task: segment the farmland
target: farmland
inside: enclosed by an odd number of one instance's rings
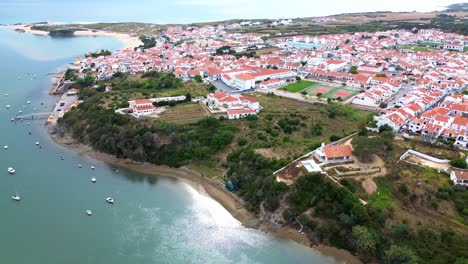
[[[164,121],[169,123],[182,124],[187,124],[196,122],[203,118],[208,116],[207,112],[203,108],[200,104],[183,104],[177,105],[173,107],[167,107],[166,112],[160,115],[160,119]]]

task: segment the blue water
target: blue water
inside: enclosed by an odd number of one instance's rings
[[[115,173],[110,165],[79,155],[52,142],[46,133],[42,121],[11,122],[10,117],[20,110],[25,113],[49,111],[57,99],[47,94],[50,84],[50,74],[87,51],[104,48],[112,50],[123,45],[114,39],[77,37],[61,39],[17,33],[0,27],[0,259],[0,263],[31,263],[64,264],[111,263],[115,264],[140,263],[332,263],[335,262],[307,248],[289,241],[281,240],[253,229],[246,229],[219,204],[205,195],[199,193],[185,182],[162,176],[157,178],[147,176],[120,168],[120,174]],[[12,201],[11,197],[17,191],[23,199],[19,203]],[[117,204],[110,205],[105,202],[106,196],[113,196]],[[14,166],[17,172],[14,176],[7,173],[8,166]],[[86,209],[93,210],[93,216],[89,217],[83,214]],[[95,175],[98,183],[92,184],[89,179]],[[34,145],[36,141],[40,142],[42,149]],[[3,150],[3,145],[9,145],[9,150]],[[83,168],[78,168],[76,164],[83,164]],[[4,108],[7,104],[11,105],[10,109]]]

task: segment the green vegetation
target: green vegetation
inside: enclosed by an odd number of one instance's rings
[[[331,102],[326,108],[322,108],[319,110],[323,113],[326,113],[328,117],[333,119],[337,117],[343,117],[351,121],[358,121],[364,118],[364,116],[358,111],[350,106],[339,103],[335,103]]]
[[[189,126],[168,125],[161,122],[155,122],[151,124],[146,124],[124,115],[117,114],[112,110],[104,109],[98,105],[102,94],[98,94],[89,98],[76,109],[69,112],[59,121],[59,125],[80,142],[88,144],[100,151],[114,155],[121,158],[126,158],[142,162],[149,162],[157,164],[164,164],[177,167],[187,164],[193,159],[204,160],[209,160],[211,156],[231,143],[237,130],[234,126],[226,125],[214,118],[205,118],[193,125]],[[168,142],[157,142],[164,137]]]
[[[184,103],[185,104],[180,104],[173,107],[170,107],[165,110],[167,111],[160,115],[160,119],[165,122],[169,123],[178,124],[189,124],[194,123],[202,119],[208,115],[199,103],[194,104]]]
[[[384,264],[415,264],[419,263],[419,259],[412,250],[407,247],[404,246],[392,245],[389,249],[385,251],[384,256],[384,258],[382,262]]]
[[[232,181],[238,191],[239,195],[246,201],[246,206],[248,209],[258,213],[259,209],[260,203],[264,202],[264,208],[270,211],[277,209],[280,203],[279,200],[280,196],[286,192],[288,188],[284,183],[278,183],[273,175],[273,171],[277,170],[288,163],[288,161],[284,161],[270,160],[259,154],[256,154],[251,148],[242,148],[231,153],[227,159],[227,163],[229,170],[227,174],[227,178]]]
[[[451,165],[457,168],[466,169],[467,167],[466,157],[462,156],[464,157],[460,157],[454,158],[450,161],[450,165]]]
[[[360,136],[354,138],[351,143],[353,147],[353,153],[358,156],[361,161],[366,162],[372,162],[372,156],[376,154],[382,155],[386,154],[388,150],[392,148],[393,133],[386,131],[382,133],[382,136],[377,136],[369,138],[368,137]]]
[[[91,57],[96,58],[102,56],[108,56],[112,54],[109,50],[105,50],[103,49],[97,52],[89,52],[87,55],[86,53],[86,57]]]
[[[140,40],[143,42],[143,46],[142,44],[141,48],[146,49],[150,48],[155,47],[157,43],[155,39],[151,37],[147,37],[144,36],[140,37]]]
[[[301,91],[308,87],[315,85],[317,83],[310,81],[301,80],[289,85],[282,88],[280,89],[286,91],[296,93]]]
[[[358,67],[356,66],[351,66],[351,67],[348,72],[352,74],[358,74],[358,69],[357,71]]]
[[[113,113],[114,108],[130,99],[180,92],[195,94],[196,88],[208,93],[208,86],[194,82],[182,83],[169,73],[148,73],[141,76],[122,76],[103,82],[92,80],[98,88],[82,87],[80,96],[86,100],[80,106],[69,112],[59,122],[59,126],[79,141],[90,145],[98,150],[124,158],[173,166],[185,165],[208,177],[229,180],[233,183],[235,193],[244,199],[246,208],[264,216],[263,212],[274,214],[282,225],[296,225],[297,221],[304,225],[304,232],[315,241],[347,249],[357,253],[366,262],[377,260],[383,263],[452,263],[468,258],[468,252],[463,248],[468,242],[465,229],[468,222],[468,192],[462,187],[452,187],[447,176],[435,170],[412,166],[402,162],[396,163],[400,156],[414,143],[419,151],[443,158],[460,157],[456,151],[449,149],[439,149],[435,153],[431,147],[415,142],[393,141],[393,133],[384,127],[377,135],[356,137],[352,142],[356,155],[365,160],[373,153],[385,160],[388,176],[373,179],[377,185],[377,191],[372,194],[366,194],[358,180],[340,179],[345,189],[321,175],[302,175],[290,186],[277,182],[273,172],[286,165],[290,161],[319,146],[321,142],[339,139],[363,128],[369,120],[368,115],[345,105],[332,102],[328,105],[315,105],[270,95],[253,94],[264,108],[259,115],[239,120],[227,120],[223,118],[205,117],[204,109],[198,104],[182,103],[168,109],[159,120],[145,118],[139,119]],[[115,87],[111,93],[102,93],[102,86],[110,83]],[[198,113],[187,118],[181,113]],[[358,197],[367,200],[367,206],[363,205]]]
[[[65,80],[75,80],[76,76],[75,75],[75,71],[68,69],[66,70],[68,71],[66,71],[64,76]]]
[[[199,83],[201,83],[203,80],[201,76],[202,75],[197,74],[196,76],[195,74],[194,80]]]

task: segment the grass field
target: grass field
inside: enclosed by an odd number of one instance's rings
[[[343,117],[329,118],[322,105],[316,105],[291,99],[261,94],[252,94],[259,102],[263,108],[258,116],[258,120],[249,121],[245,119],[235,120],[226,120],[227,123],[234,125],[240,129],[235,138],[244,138],[252,145],[254,149],[261,149],[265,156],[273,156],[281,158],[293,159],[309,151],[314,148],[322,142],[329,142],[330,135],[342,135],[357,130],[357,122]],[[280,125],[285,120],[296,120],[299,122],[291,133],[284,132]],[[320,124],[323,129],[322,133],[315,135],[310,135],[311,128],[315,124]],[[355,110],[360,114],[365,112]]]
[[[316,83],[311,81],[308,81],[302,80],[297,82],[286,86],[280,89],[286,91],[296,93],[301,91],[307,88],[308,87],[316,85]]]
[[[331,98],[331,99],[340,97],[341,99],[346,100],[350,98],[358,93],[358,91],[343,87],[335,87],[319,84],[317,84],[311,87],[310,87],[305,90],[308,94],[313,96],[317,96],[317,94],[321,94],[320,98]]]
[[[195,104],[183,104],[177,105],[173,107],[167,107],[166,112],[160,115],[160,119],[167,122],[171,123],[180,124],[187,124],[196,122],[201,119],[208,116],[208,115],[199,103]]]

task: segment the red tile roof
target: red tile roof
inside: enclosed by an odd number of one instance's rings
[[[138,99],[140,100],[135,100],[135,104],[139,105],[142,104],[152,104],[152,101],[148,99]]]
[[[337,146],[327,146],[323,147],[324,152],[326,157],[329,158],[335,158],[348,157],[352,155],[352,150],[350,145],[339,145]]]

